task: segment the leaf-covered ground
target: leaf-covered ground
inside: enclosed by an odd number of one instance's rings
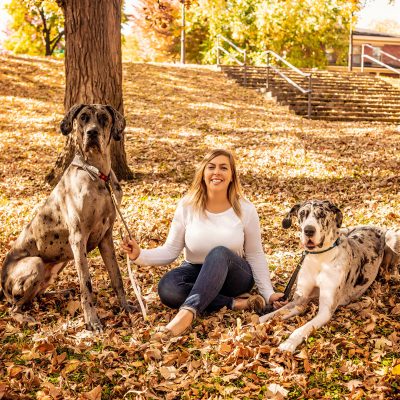
[[[56,293],[34,302],[30,310],[39,324],[21,327],[10,318],[8,305],[0,301],[0,399],[265,399],[400,399],[400,282],[388,275],[381,277],[357,303],[339,309],[328,324],[314,333],[294,356],[277,352],[278,344],[316,312],[316,305],[311,305],[308,314],[285,323],[275,320],[259,326],[256,315],[226,310],[198,319],[189,333],[166,344],[150,344],[149,339],[157,326],[166,324],[175,313],[161,305],[156,292],[158,280],[165,271],[178,265],[180,260],[170,266],[137,268],[137,275],[149,307],[149,319],[145,323],[139,314],[133,324],[119,309],[99,254],[95,251],[89,257],[99,314],[105,327],[104,334],[94,335],[85,330],[79,304],[77,276],[72,264],[63,271],[54,289],[76,289],[71,295]],[[249,89],[241,88],[211,68],[187,66],[144,64],[124,64],[124,99],[127,122],[126,152],[136,179],[124,183],[123,212],[143,248],[157,246],[165,240],[176,203],[187,189],[197,163],[208,149],[218,147],[232,148],[238,156],[240,172],[246,195],[257,207],[261,220],[264,247],[275,288],[282,289],[298,260],[300,252],[295,229],[284,231],[281,227],[282,216],[295,202],[311,198],[330,199],[340,206],[344,214],[344,225],[371,224],[400,227],[399,167],[400,132],[397,126],[374,123],[328,123],[301,119]],[[58,132],[58,125],[63,115],[63,62],[42,58],[0,57],[0,261],[18,234],[51,190],[43,182],[65,140]],[[120,253],[120,264],[129,296],[135,298],[127,276],[125,260]],[[121,241],[115,228],[116,246]]]

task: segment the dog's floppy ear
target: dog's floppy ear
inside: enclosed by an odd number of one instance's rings
[[[282,222],[282,227],[285,229],[287,229],[291,227],[292,223],[292,217],[295,216],[301,205],[302,204],[297,204],[293,206]]]
[[[68,135],[72,130],[73,126],[73,122],[76,117],[78,114],[86,104],[74,104],[66,114],[64,118],[61,122],[60,125],[60,129],[63,135]]]
[[[338,228],[340,228],[342,224],[343,216],[342,212],[341,211],[338,207],[333,204],[330,204],[330,210],[336,214],[336,223]]]
[[[119,142],[122,138],[122,133],[125,129],[126,123],[124,116],[116,110],[111,106],[107,104],[106,108],[110,113],[112,117],[112,122],[113,122],[111,130],[111,134],[113,139]]]

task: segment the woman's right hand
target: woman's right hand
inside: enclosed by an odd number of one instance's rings
[[[136,260],[138,257],[140,253],[140,248],[136,241],[133,239],[129,239],[125,238],[121,245],[121,247],[122,251],[126,253],[129,257],[132,260]]]

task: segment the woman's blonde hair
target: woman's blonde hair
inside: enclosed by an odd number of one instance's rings
[[[228,189],[228,199],[235,213],[240,217],[241,215],[240,199],[244,197],[236,168],[235,158],[230,151],[222,149],[216,149],[211,151],[204,157],[196,171],[194,178],[188,192],[185,197],[188,203],[192,205],[195,212],[204,213],[206,209],[207,195],[207,188],[204,179],[204,171],[208,163],[213,159],[221,155],[225,156],[229,159],[232,175],[232,180],[229,184]]]

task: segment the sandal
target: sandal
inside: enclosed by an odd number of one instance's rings
[[[263,296],[257,294],[249,297],[248,298],[248,309],[258,314],[262,314],[262,313],[266,307],[266,302]]]

